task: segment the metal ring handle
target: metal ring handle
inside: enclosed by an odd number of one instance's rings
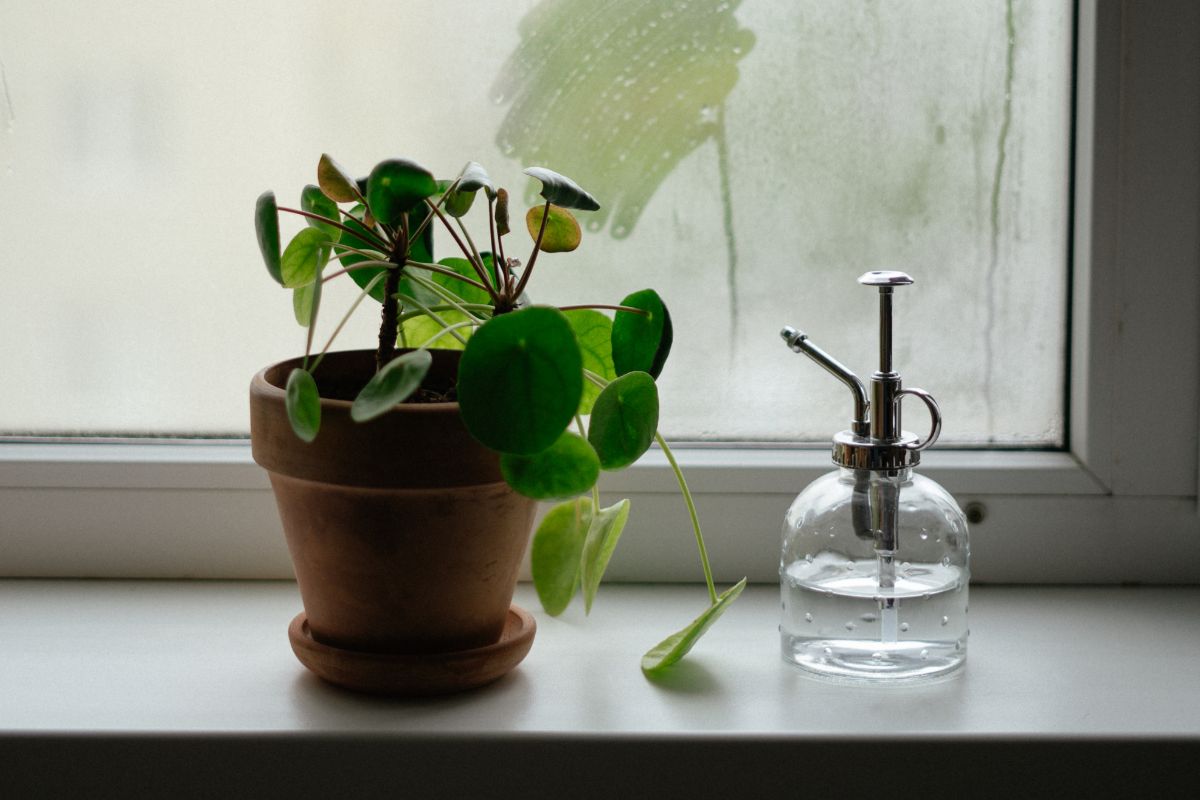
[[[932,419],[932,426],[929,436],[924,440],[908,446],[908,449],[914,452],[919,452],[929,447],[936,442],[940,435],[942,424],[942,416],[936,400],[925,390],[917,388],[905,388],[898,391],[894,397],[894,403],[898,406],[904,395],[914,395],[921,399],[926,405]]]

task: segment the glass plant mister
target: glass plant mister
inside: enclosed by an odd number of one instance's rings
[[[966,519],[951,495],[934,481],[913,473],[922,451],[934,443],[941,432],[941,414],[935,399],[922,389],[902,388],[901,377],[892,367],[892,301],[895,288],[913,283],[907,274],[891,271],[872,271],[858,279],[864,285],[878,287],[880,303],[880,369],[870,377],[870,391],[855,374],[810,341],[806,334],[789,327],[780,333],[791,350],[806,354],[849,387],[855,404],[851,428],[834,435],[832,455],[838,469],[814,481],[794,501],[785,517],[780,568],[783,613],[780,627],[783,658],[812,673],[840,681],[882,683],[913,682],[944,675],[962,666],[967,654],[968,534]],[[922,399],[932,419],[931,432],[923,441],[901,428],[901,400],[907,395]]]

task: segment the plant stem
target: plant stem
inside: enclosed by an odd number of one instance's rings
[[[486,291],[488,287],[481,283],[451,270],[434,264],[430,264],[408,260],[405,265],[407,267],[413,267],[445,275],[456,279],[462,282]]]
[[[362,269],[378,269],[382,266],[386,269],[391,262],[381,261],[373,261],[369,262],[361,262],[328,275],[322,278],[322,284],[350,272]]]
[[[551,202],[547,201],[543,210],[543,216],[530,258],[515,289],[511,294],[511,301],[515,304],[520,297],[532,273],[540,248],[550,213]]]
[[[287,207],[279,206],[278,211],[288,212],[329,224],[358,238],[363,238],[363,232],[353,230],[346,226],[340,223],[317,214],[297,209]],[[368,230],[364,225],[363,229],[369,236],[374,237],[376,243],[382,246],[384,250],[389,249],[389,244],[372,231]]]
[[[367,259],[376,260],[385,260],[387,257],[385,253],[377,251],[362,250],[339,242],[333,242],[329,244],[334,248],[340,248],[341,252],[335,254],[337,258],[347,255],[355,254]]]
[[[472,255],[438,207],[426,200],[427,204],[453,238],[471,265],[484,283],[490,284],[482,264],[473,259]],[[495,303],[500,304],[501,298],[491,286],[487,285],[486,288]]]
[[[635,313],[641,315],[648,316],[649,312],[642,309],[632,307],[617,305],[595,304],[583,304],[579,305],[558,306],[558,310],[563,311],[589,309],[603,309]]]
[[[660,433],[656,432],[655,438],[666,456],[679,485],[688,509],[697,543],[710,599],[710,604],[716,605],[718,597],[713,580],[711,568],[702,534],[698,516],[693,499],[684,477],[668,445]]]
[[[494,215],[494,198],[490,193],[488,196],[488,211],[489,229],[491,245],[491,250],[493,257],[493,270],[496,287],[499,290],[503,288],[501,281],[500,263],[502,259],[502,254],[498,251],[497,244],[496,229]]]
[[[384,273],[380,273],[367,284],[335,328],[309,372],[314,372],[353,313],[361,303],[384,277]]]
[[[398,337],[398,328],[399,302],[397,297],[401,273],[401,268],[397,265],[389,269],[386,273],[378,346],[376,354],[376,371],[382,370],[392,359],[395,353],[396,342]]]
[[[421,349],[425,349],[429,348],[431,344],[444,336],[448,334],[455,335],[455,331],[460,328],[471,326],[475,326],[479,324],[478,322],[471,320],[453,324],[453,325],[438,332],[421,345]]]
[[[426,316],[422,310],[402,312],[399,318],[400,323],[419,317]],[[489,312],[493,309],[490,305],[480,304],[469,304],[465,303],[460,306],[466,308],[474,312]],[[446,305],[429,306],[430,310],[437,312],[443,311],[456,310],[456,306]]]
[[[462,303],[462,298],[458,297],[432,281],[417,275],[410,275],[410,280],[415,282],[438,295],[448,304],[471,320],[477,323],[483,322],[471,313]]]
[[[427,316],[447,330],[454,326],[430,308],[422,304],[418,301],[412,298],[407,298],[410,303],[418,308]],[[455,339],[465,347],[466,341],[456,330],[451,332]]]
[[[462,234],[470,248],[471,252],[480,265],[485,266],[485,275],[486,273],[486,266],[466,227],[461,218],[456,217],[455,220]],[[494,253],[493,260],[494,262]]]

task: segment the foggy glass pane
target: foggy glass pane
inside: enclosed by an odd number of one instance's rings
[[[574,177],[601,201],[577,253],[542,256],[531,286],[535,302],[612,303],[640,288],[656,287],[672,309],[676,345],[661,379],[664,434],[676,440],[822,441],[847,425],[852,405],[846,388],[780,342],[778,329],[793,324],[865,378],[877,367],[876,294],[854,282],[866,269],[901,268],[917,280],[897,294],[895,363],[908,385],[929,389],[943,405],[946,442],[1057,445],[1063,437],[1072,10],[1068,1],[551,0],[510,2],[361,3],[98,0],[0,5],[0,353],[6,391],[0,405],[0,433],[244,434],[248,381],[259,367],[304,351],[304,331],[294,323],[290,295],[269,280],[256,249],[252,220],[253,200],[268,187],[293,206],[324,151],[358,175],[386,156],[408,156],[449,178],[468,160],[479,160],[517,199],[535,196],[521,167],[542,164]],[[346,280],[329,285],[316,340],[322,343],[358,291]],[[362,306],[337,347],[370,347],[378,326],[377,307]],[[924,434],[924,412],[917,403],[906,414],[906,427]],[[526,256],[530,239],[517,225],[508,248]],[[284,219],[285,242],[301,224]]]

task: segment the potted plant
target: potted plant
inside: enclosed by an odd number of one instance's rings
[[[524,171],[541,182],[544,202],[528,210],[524,223],[534,243],[525,263],[507,256],[509,196],[473,161],[454,180],[440,181],[412,160],[388,159],[357,181],[325,154],[318,162],[317,184],[303,187],[298,208],[279,206],[272,191],[259,196],[255,213],[257,239],[269,274],[292,293],[294,316],[308,332],[304,356],[265,368],[251,383],[251,433],[254,458],[270,473],[305,608],[288,629],[294,651],[305,665],[332,683],[363,690],[396,693],[439,693],[478,686],[502,676],[525,656],[533,639],[534,618],[510,602],[538,500],[567,499],[549,510],[534,535],[531,557],[535,586],[547,612],[558,615],[581,589],[588,610],[630,512],[628,499],[602,509],[596,484],[600,471],[628,467],[658,440],[676,473],[699,547],[711,603],[698,618],[644,655],[642,669],[652,676],[679,660],[742,590],[745,580],[717,595],[692,498],[670,450],[658,432],[658,377],[673,342],[670,315],[654,290],[636,292],[615,305],[539,306],[524,294],[541,253],[572,251],[580,244],[581,230],[571,210],[596,210],[597,201],[569,178],[539,167]],[[362,289],[321,350],[314,352],[313,339],[324,284],[346,275]],[[369,297],[381,304],[381,330],[375,351],[330,352],[347,319]],[[478,248],[464,221],[481,192],[486,201],[488,249]],[[433,227],[442,227],[460,251],[453,257],[434,260]],[[281,248],[279,212],[300,216],[307,224]]]

